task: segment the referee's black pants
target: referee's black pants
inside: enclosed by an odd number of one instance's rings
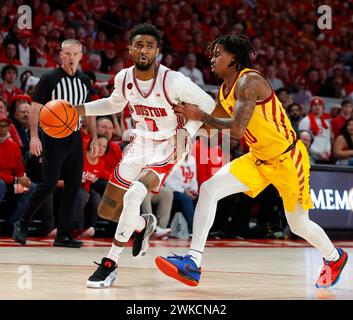
[[[60,178],[64,180],[64,187],[61,205],[57,219],[57,238],[69,236],[72,230],[72,225],[75,213],[75,207],[81,184],[83,169],[83,153],[82,138],[79,131],[76,131],[67,137],[59,139],[51,137],[45,134],[42,135],[43,154],[42,173],[42,181],[37,187],[30,200],[29,204],[25,213],[21,219],[27,225],[51,194],[55,191],[57,183]]]

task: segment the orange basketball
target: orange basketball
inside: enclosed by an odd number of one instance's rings
[[[43,106],[40,112],[39,118],[41,127],[46,134],[54,138],[63,138],[68,136],[74,132],[77,126],[79,117],[76,109],[71,106],[66,100],[52,100]]]

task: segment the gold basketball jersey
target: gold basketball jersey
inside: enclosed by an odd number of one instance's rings
[[[272,91],[271,95],[266,99],[262,101],[257,101],[254,112],[245,132],[244,137],[252,152],[257,159],[266,160],[274,158],[283,153],[296,139],[296,135],[281,103],[278,99],[273,90]],[[263,76],[259,72],[253,69],[245,68],[239,73],[232,87],[226,96],[224,93],[224,88],[225,84],[223,83],[219,90],[218,95],[219,103],[231,118],[233,116],[235,104],[237,100],[235,93],[236,86],[239,79],[245,74],[251,72],[255,72]]]

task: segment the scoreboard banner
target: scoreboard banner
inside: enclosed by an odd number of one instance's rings
[[[310,178],[311,196],[314,204],[314,208],[310,210],[309,214],[311,219],[317,223],[322,227],[326,229],[338,230],[349,229],[353,230],[353,167],[321,165],[312,166]]]

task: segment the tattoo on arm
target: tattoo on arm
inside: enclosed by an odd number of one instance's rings
[[[210,115],[211,114],[204,113],[204,114],[201,121],[210,126],[217,129],[230,129],[232,126],[233,119],[222,119],[216,118]]]
[[[239,129],[245,131],[251,119],[255,109],[257,97],[258,76],[246,75],[240,79],[237,85],[235,93],[236,93],[237,99],[234,110],[235,110],[234,117],[235,127],[239,126]]]
[[[109,197],[105,195],[102,198],[103,203],[112,208],[115,208],[117,204],[117,202]]]
[[[237,83],[236,91],[237,101],[234,107],[235,112],[233,118],[229,119],[222,119],[216,118],[206,113],[203,114],[202,121],[212,127],[219,129],[232,129],[239,133],[239,139],[240,139],[247,126],[250,121],[255,109],[257,97],[257,87],[259,79],[257,75],[244,75]]]

